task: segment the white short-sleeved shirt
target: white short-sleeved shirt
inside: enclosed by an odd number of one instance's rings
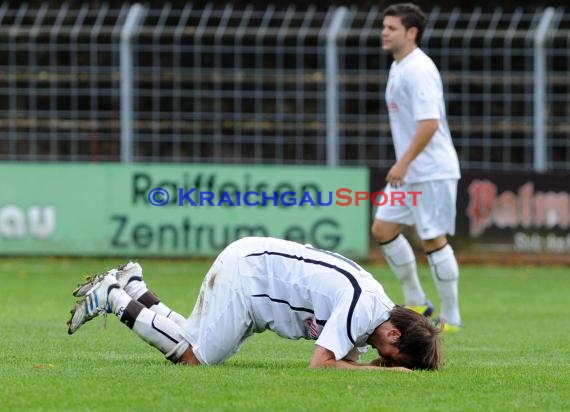
[[[395,305],[372,275],[350,260],[337,254],[289,241],[272,238],[245,238],[233,243],[230,247],[238,255],[238,271],[242,289],[248,304],[255,331],[271,330],[283,337],[294,339],[315,339],[317,344],[333,352],[337,360],[349,356],[354,349],[366,347],[366,341],[377,326],[388,320],[390,311]]]
[[[447,121],[442,83],[439,72],[432,60],[421,49],[416,48],[399,62],[394,61],[391,66],[385,96],[396,157],[400,159],[409,147],[416,131],[418,122],[422,120],[439,119],[439,127],[426,148],[412,161],[404,180],[409,183],[445,179],[460,179],[459,164],[457,154],[453,145]]]

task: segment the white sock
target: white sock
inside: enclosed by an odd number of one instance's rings
[[[453,250],[448,243],[446,246],[432,253],[428,254],[428,259],[431,269],[433,278],[441,300],[441,310],[440,315],[446,322],[456,325],[461,325],[461,319],[459,310],[458,293],[459,268]]]
[[[113,313],[119,317],[120,317],[124,310],[132,299],[126,292],[117,285],[117,287],[112,288],[109,293],[108,299],[107,299]]]
[[[127,293],[131,297],[136,300],[142,295],[146,293],[148,289],[145,282],[143,281],[138,280],[134,280],[125,285],[124,289]]]
[[[186,318],[178,313],[169,308],[168,306],[161,302],[157,303],[159,304],[152,305],[149,309],[152,311],[169,319],[176,323],[177,325],[182,326],[186,320]]]
[[[166,355],[174,352],[178,344],[185,341],[182,336],[180,327],[176,323],[165,317],[157,314],[144,307],[137,317],[132,329],[135,333],[145,341]]]
[[[145,308],[141,303],[134,300],[129,297],[129,301],[125,307],[117,308],[116,314],[122,323],[126,325],[131,329],[143,340],[163,353],[167,359],[172,362],[176,363],[190,345],[182,336],[180,326],[166,317],[158,314],[149,309]],[[128,296],[124,291],[120,291],[126,296]]]
[[[419,280],[417,272],[415,256],[411,246],[404,236],[400,234],[392,241],[386,244],[381,245],[382,250],[389,265],[399,280],[402,286],[404,294],[404,305],[422,305],[426,303],[427,299]]]
[[[143,304],[129,297],[124,290],[117,288],[111,291],[109,295],[109,302],[113,311],[121,321],[134,331],[143,340],[159,350],[171,361],[176,362],[189,346],[182,336],[180,326],[170,319],[145,308]]]
[[[141,303],[141,304],[155,313],[170,319],[180,326],[182,326],[186,319],[178,313],[174,311],[169,307],[160,301],[158,297],[151,291],[145,287],[144,293],[138,296],[135,300]]]
[[[159,299],[153,292],[149,290],[144,280],[136,280],[131,277],[131,281],[126,284],[124,288],[125,292],[133,299],[142,303],[145,307],[158,314],[166,317],[170,319],[180,326],[183,324],[186,318],[171,309],[166,305],[162,303]],[[142,279],[142,272],[137,274],[139,279]]]

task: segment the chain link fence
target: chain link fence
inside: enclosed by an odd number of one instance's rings
[[[384,91],[391,57],[381,50],[381,10],[334,7],[324,11],[312,7],[277,9],[269,4],[265,9],[204,6],[175,9],[167,4],[159,9],[136,5],[118,8],[83,6],[75,8],[69,6],[30,8],[24,4],[14,8],[5,3],[0,6],[0,91],[0,161],[104,161],[367,165],[373,167],[391,166],[394,158],[384,100]],[[526,12],[521,9],[509,12],[434,8],[428,12],[429,20],[422,46],[439,66],[445,86],[450,127],[464,170],[570,170],[570,78],[570,15],[562,8]]]

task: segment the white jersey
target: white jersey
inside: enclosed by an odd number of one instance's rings
[[[378,325],[388,320],[390,311],[395,305],[372,275],[350,260],[340,255],[293,242],[272,238],[245,238],[230,244],[231,253],[237,253],[238,271],[243,293],[247,301],[256,332],[270,329],[283,337],[294,339],[315,339],[317,344],[333,352],[337,360],[350,356],[352,349],[366,347],[366,341]]]
[[[432,60],[420,49],[416,48],[399,62],[394,61],[391,66],[385,96],[396,157],[400,159],[410,146],[416,131],[418,122],[422,120],[439,119],[439,127],[427,146],[411,163],[404,181],[410,183],[444,179],[460,179],[458,156],[453,145],[447,121],[442,83],[439,72]]]

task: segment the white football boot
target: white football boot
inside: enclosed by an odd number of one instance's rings
[[[78,330],[82,325],[94,318],[102,314],[110,313],[112,310],[108,299],[111,291],[116,288],[120,290],[120,286],[115,277],[108,273],[100,274],[88,278],[85,282],[81,284],[74,290],[73,295],[81,298],[71,311],[71,317],[68,323],[68,333],[72,334]]]
[[[133,299],[137,299],[148,290],[148,289],[143,279],[143,273],[141,265],[138,262],[130,261],[119,267],[112,273],[119,283],[122,289]],[[114,270],[112,270],[107,273],[110,273]]]

